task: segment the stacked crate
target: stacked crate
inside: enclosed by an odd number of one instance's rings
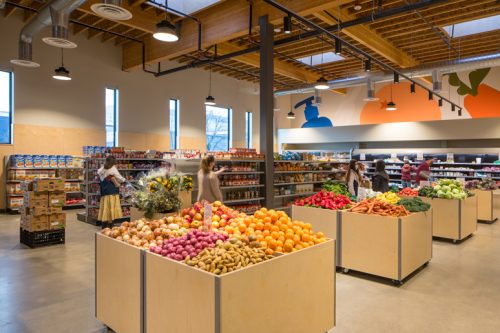
[[[62,210],[66,200],[64,190],[65,185],[63,179],[45,178],[40,178],[30,182],[23,183],[24,195],[24,201],[23,205],[20,209],[21,213],[21,225],[22,233],[48,233],[58,231],[63,233],[66,225],[66,215]]]

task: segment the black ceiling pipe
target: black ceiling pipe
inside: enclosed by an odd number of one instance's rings
[[[321,34],[325,34],[331,38],[340,40],[347,47],[377,64],[382,68],[397,73],[402,77],[413,83],[412,84],[412,88],[416,85],[427,91],[432,91],[422,84],[416,81],[412,78],[399,71],[393,67],[377,59],[372,57],[371,55],[355,46],[324,28],[305,18],[292,11],[280,4],[273,0],[263,0],[267,3],[280,10],[286,14],[290,15],[316,31]],[[439,94],[433,93],[438,97],[449,103],[452,107],[452,110],[459,106],[455,103]]]
[[[327,27],[326,30],[331,32],[365,23],[373,22],[378,19],[384,18],[410,11],[423,8],[447,1],[445,0],[427,0],[419,2],[386,10],[356,19]],[[226,54],[222,56],[214,57],[213,59],[205,60],[159,72],[155,76],[161,76],[170,74],[192,68],[207,65],[214,62],[225,60],[235,57],[259,51],[260,47],[259,45],[239,51]],[[303,33],[296,36],[281,39],[274,42],[274,46],[278,46],[298,41],[299,40],[314,37],[323,34],[315,30],[309,32]]]

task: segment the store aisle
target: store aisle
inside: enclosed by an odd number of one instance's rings
[[[0,215],[0,333],[88,333],[105,332],[102,325],[94,317],[94,231],[98,229],[93,226],[77,221],[75,211],[68,211],[67,217],[66,246],[61,245],[37,249],[33,250],[21,245],[19,241],[19,215]]]
[[[400,288],[352,275],[337,274],[337,326],[332,332],[338,333],[403,332],[433,333],[444,332],[462,332],[491,333],[500,331],[500,320],[497,315],[500,304],[500,286],[497,281],[500,274],[500,221],[492,225],[480,224],[475,236],[460,245],[442,242],[434,242],[434,257],[429,266]],[[18,216],[0,215],[0,300],[0,333],[93,333],[106,331],[94,317],[94,249],[93,234],[95,227],[76,221],[76,214],[71,211],[68,215],[67,242],[65,246],[58,246],[32,250],[20,246],[18,239]]]

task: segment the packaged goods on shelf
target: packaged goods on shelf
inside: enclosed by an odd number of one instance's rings
[[[7,198],[7,205],[9,209],[16,210],[23,205],[24,200],[23,197],[11,197]]]
[[[232,175],[224,174],[220,176],[219,177],[221,186],[233,186],[254,185],[258,185],[260,182],[260,177],[257,175]]]
[[[237,160],[242,159],[240,160],[251,159],[264,159],[264,154],[258,154],[255,149],[235,148],[230,148],[228,152],[219,152],[221,151],[213,152],[207,152],[204,156],[211,155],[217,159],[222,160]]]
[[[233,200],[250,199],[259,198],[260,196],[260,191],[256,190],[233,190],[233,191],[225,193],[225,200]]]
[[[228,170],[230,172],[239,172],[243,171],[244,172],[248,172],[257,171],[258,167],[258,164],[253,162],[247,162],[235,164],[228,164],[227,161],[223,161],[219,160],[219,164],[218,162],[214,169],[214,170],[218,170],[225,166]]]
[[[7,194],[21,194],[23,193],[23,189],[22,188],[21,183],[8,183],[6,187],[6,190]]]
[[[179,159],[199,159],[203,156],[202,155],[200,150],[198,150],[179,149],[175,150],[173,155],[169,155],[170,158]]]
[[[63,180],[55,178],[38,178],[30,182],[23,182],[21,188],[25,191],[35,191],[39,192],[46,191],[63,191],[65,187],[65,184]]]

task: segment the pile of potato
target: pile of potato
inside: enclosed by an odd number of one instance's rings
[[[185,262],[186,264],[212,273],[218,275],[234,271],[250,265],[259,263],[266,260],[273,258],[273,255],[267,255],[264,249],[249,246],[240,240],[234,238],[226,242],[218,240],[215,247],[205,249],[196,256],[192,258],[186,257]]]

